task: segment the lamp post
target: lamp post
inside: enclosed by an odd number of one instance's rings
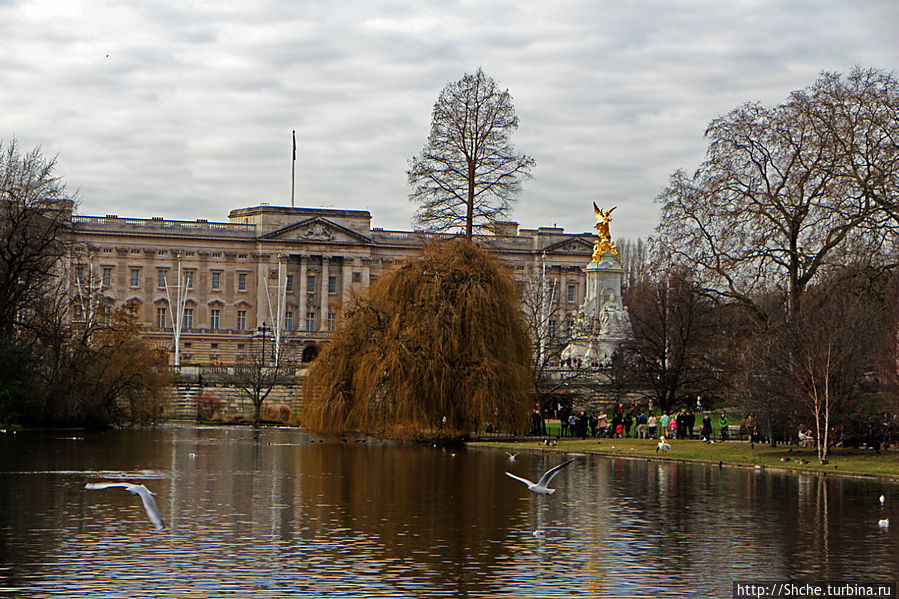
[[[267,326],[267,322],[263,321],[262,326],[257,327],[257,331],[262,334],[262,366],[265,367],[265,335],[267,330],[271,330],[271,328]]]

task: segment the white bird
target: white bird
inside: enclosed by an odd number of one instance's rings
[[[880,519],[878,522],[879,527],[884,528],[888,528],[889,526],[889,520],[887,519]]]
[[[572,458],[545,472],[536,484],[525,478],[520,477],[508,472],[505,473],[510,477],[526,484],[531,492],[542,495],[548,495],[553,494],[556,490],[547,486],[560,470],[575,460],[577,458]]]
[[[886,496],[882,495],[879,497],[879,501],[882,506],[885,502],[885,497]]]
[[[104,482],[100,483],[86,483],[85,489],[103,489],[116,487],[125,489],[129,492],[140,496],[145,510],[150,520],[159,531],[165,526],[162,519],[152,494],[144,485],[139,485],[123,482],[118,483],[112,482]]]
[[[666,454],[670,451],[671,447],[669,443],[667,443],[664,436],[662,436],[657,446],[656,451],[661,453]]]
[[[515,461],[516,457],[520,454],[517,454],[519,453],[513,454],[509,452],[506,452],[506,453],[508,457],[509,461]]]

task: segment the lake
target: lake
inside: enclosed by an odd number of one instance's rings
[[[0,434],[0,597],[204,598],[357,597],[732,597],[732,581],[894,581],[899,568],[899,485],[874,480],[581,456],[554,479],[555,495],[537,497],[503,471],[535,480],[566,457],[562,454],[522,453],[513,463],[503,451],[474,447],[455,449],[377,441],[324,441],[297,429],[210,428],[172,425],[148,430],[93,432],[25,432]],[[112,479],[143,483],[154,493],[166,527],[158,532],[146,517],[139,498],[122,489],[86,490],[85,483]],[[878,527],[880,518],[890,518],[893,528]]]

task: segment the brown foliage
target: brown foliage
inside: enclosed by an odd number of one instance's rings
[[[356,301],[347,312],[341,327],[310,369],[302,422],[309,428],[327,434],[354,432],[403,437],[428,436],[454,437],[478,431],[489,424],[509,428],[522,427],[527,415],[530,379],[528,339],[519,312],[516,293],[501,263],[467,241],[458,240],[429,246],[421,260],[408,263],[384,277],[370,288],[368,297]]]
[[[263,407],[262,417],[263,421],[272,422],[288,423],[290,420],[290,407],[284,404],[279,404],[274,406],[267,405]]]
[[[223,402],[215,390],[207,389],[201,392],[197,398],[197,402],[198,420],[203,421],[212,420],[220,412]]]
[[[171,380],[166,358],[153,351],[140,336],[139,326],[124,308],[113,314],[110,325],[97,325],[71,336],[60,336],[54,348],[55,358],[44,360],[46,392],[48,397],[47,418],[52,422],[60,424],[80,424],[90,426],[104,426],[114,423],[127,423],[134,424],[156,422],[161,418],[164,406],[162,391]]]

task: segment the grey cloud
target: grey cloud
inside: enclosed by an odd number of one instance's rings
[[[406,160],[420,150],[427,137],[432,105],[443,85],[480,66],[512,93],[521,121],[513,143],[538,161],[534,179],[526,185],[514,215],[526,228],[555,223],[578,233],[592,227],[591,201],[617,206],[614,235],[649,235],[658,217],[653,200],[675,168],[694,169],[705,152],[704,130],[710,120],[747,100],[782,102],[790,91],[812,83],[821,69],[847,70],[854,62],[895,69],[895,3],[790,2],[717,3],[697,2],[524,1],[498,3],[388,1],[225,3],[128,3],[112,0],[99,13],[87,2],[85,15],[49,21],[34,18],[20,5],[0,1],[0,17],[10,32],[0,53],[0,138],[16,135],[23,146],[41,144],[48,153],[59,153],[60,170],[72,188],[81,188],[82,213],[223,220],[231,208],[262,202],[289,203],[291,129],[298,130],[297,204],[371,209],[377,226],[407,229],[413,212],[405,179]]]

